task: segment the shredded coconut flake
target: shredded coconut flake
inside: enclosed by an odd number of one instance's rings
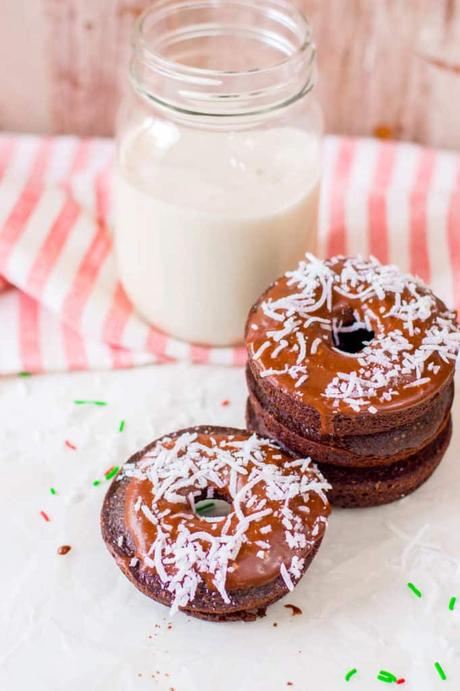
[[[284,563],[282,563],[280,569],[280,573],[289,591],[293,591],[294,589],[294,585],[291,578],[289,573]]]

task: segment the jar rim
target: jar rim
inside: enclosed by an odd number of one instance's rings
[[[312,37],[311,25],[301,11],[289,0],[220,0],[161,0],[142,13],[136,22],[133,34],[133,58],[131,64],[131,78],[138,91],[143,95],[161,104],[187,114],[214,115],[238,115],[270,111],[292,102],[312,89],[315,82],[315,64],[316,50]],[[161,26],[166,27],[168,22],[174,23],[181,13],[202,12],[252,12],[272,25],[270,30],[248,24],[234,30],[243,31],[250,37],[282,52],[280,59],[265,65],[233,69],[219,69],[188,64],[164,55],[148,36],[154,26],[160,27],[154,34],[155,40],[161,44]],[[215,22],[210,25],[214,33],[207,34],[205,30],[208,24],[204,23],[191,33],[191,39],[207,36],[221,36]],[[164,89],[160,79],[170,81],[170,88]],[[188,38],[187,31],[182,31],[178,36]],[[279,34],[275,34],[275,28],[279,26]]]
[[[179,70],[185,74],[209,76],[224,75],[252,75],[256,73],[273,71],[282,66],[295,57],[311,49],[310,61],[314,60],[316,53],[316,49],[312,39],[312,28],[306,16],[289,0],[270,0],[264,3],[266,7],[270,6],[274,10],[289,12],[298,26],[302,29],[303,39],[295,52],[281,60],[265,67],[261,67],[239,70],[222,70],[191,66],[165,57],[151,47],[144,34],[146,23],[149,18],[156,17],[158,21],[167,14],[172,14],[179,10],[194,8],[208,8],[227,7],[231,6],[245,8],[263,9],[256,0],[161,0],[153,5],[145,9],[136,20],[133,31],[133,44],[140,46],[147,56],[161,64]]]

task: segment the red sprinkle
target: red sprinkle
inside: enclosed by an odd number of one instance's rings
[[[42,516],[45,521],[50,522],[50,518],[49,517],[44,511],[40,511],[40,515]]]
[[[74,444],[67,440],[65,440],[65,445],[69,448],[73,450],[76,450],[77,448]]]
[[[405,679],[403,678],[399,678],[401,679],[397,679],[396,684],[403,684],[405,683]]]
[[[226,399],[224,399],[221,403],[222,406],[225,407],[229,405],[230,404],[230,400]]]

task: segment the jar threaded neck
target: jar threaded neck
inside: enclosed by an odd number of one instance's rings
[[[313,88],[316,80],[315,48],[309,23],[301,13],[287,0],[267,0],[263,3],[251,0],[164,0],[145,12],[139,19],[135,28],[130,75],[135,89],[144,97],[161,105],[189,115],[232,117],[270,112],[286,106],[300,98]]]

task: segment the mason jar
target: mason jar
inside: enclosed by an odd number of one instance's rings
[[[157,3],[139,18],[134,32],[128,91],[119,116],[115,198],[115,241],[120,277],[126,291],[140,314],[153,325],[175,337],[200,344],[229,345],[241,342],[248,310],[264,289],[283,272],[294,267],[306,251],[315,251],[321,171],[322,116],[314,94],[316,71],[311,29],[305,17],[288,0],[169,0]]]

